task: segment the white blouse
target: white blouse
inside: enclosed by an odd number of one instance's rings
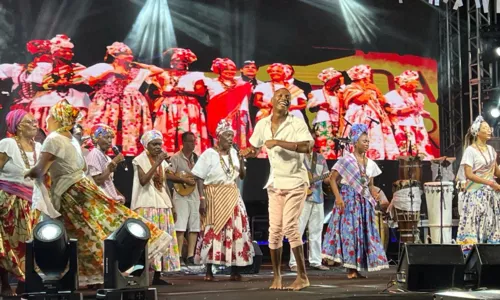
[[[382,172],[376,163],[372,160],[368,158],[367,157],[367,161],[366,174],[370,179],[375,177],[379,176]],[[347,185],[348,184],[342,177],[341,184]],[[352,153],[346,154],[354,157],[354,159],[356,159]],[[332,170],[333,172],[333,167]]]
[[[15,139],[13,138],[6,138],[1,140],[0,141],[0,153],[5,153],[8,157],[7,161],[2,169],[0,169],[0,180],[12,182],[25,185],[29,187],[33,187],[34,183],[33,179],[29,178],[24,178],[24,173],[29,170],[26,167],[19,148]],[[33,152],[26,152],[30,167],[31,169],[35,164]],[[42,146],[39,142],[35,142],[35,151],[37,159],[39,159]]]
[[[172,203],[169,195],[166,190],[166,180],[161,191],[156,188],[152,180],[143,186],[140,184],[138,172],[138,166],[142,169],[144,173],[147,173],[152,167],[151,163],[145,151],[133,159],[134,175],[131,203],[131,209],[134,210],[140,208],[172,208]],[[169,164],[165,161],[161,164],[163,172],[169,168]]]
[[[235,181],[239,176],[240,165],[237,151],[233,148],[229,149],[234,170],[230,176],[226,174],[222,166],[221,157],[217,151],[212,148],[209,148],[201,154],[191,172],[196,176],[204,180],[204,185],[215,184],[230,184],[235,183]],[[229,155],[222,155],[222,158],[226,166],[230,166]]]

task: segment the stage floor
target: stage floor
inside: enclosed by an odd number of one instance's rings
[[[230,282],[228,275],[216,275],[220,282],[204,282],[202,274],[194,275],[177,274],[163,278],[174,284],[173,286],[156,286],[158,293],[158,299],[181,300],[209,300],[213,299],[262,300],[269,300],[284,299],[288,300],[303,299],[313,300],[328,299],[368,299],[372,300],[383,299],[432,299],[434,294],[423,293],[397,292],[395,287],[386,290],[391,281],[395,279],[396,267],[392,265],[390,269],[368,274],[368,279],[348,280],[343,268],[337,268],[324,272],[320,271],[308,270],[311,287],[299,292],[287,291],[272,291],[268,289],[272,278],[271,266],[263,266],[259,274],[244,276],[250,281],[244,282]],[[296,274],[287,270],[283,273],[285,284],[292,283]],[[85,298],[91,299],[93,295],[86,291]]]

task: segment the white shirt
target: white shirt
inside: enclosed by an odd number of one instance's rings
[[[402,109],[407,108],[411,106],[415,106],[418,100],[423,102],[424,97],[422,93],[417,93],[417,99],[416,99],[410,94],[403,90],[398,91],[394,90],[386,94],[385,97],[388,104],[394,109]],[[396,126],[411,126],[424,127],[424,122],[422,116],[418,113],[411,113],[413,114],[402,116],[390,114],[391,122]]]
[[[192,170],[192,174],[204,180],[204,185],[217,184],[222,184],[222,185],[235,183],[235,181],[239,176],[239,170],[240,166],[237,151],[233,148],[230,149],[230,153],[233,167],[234,170],[230,176],[227,175],[223,169],[219,153],[211,147],[201,154]],[[226,166],[230,167],[229,155],[222,155],[222,158]]]
[[[487,163],[491,163],[491,160],[496,161],[497,154],[495,150],[491,145],[487,145],[488,153],[484,153],[481,156],[481,152],[473,146],[468,146],[463,153],[462,158],[458,172],[457,176],[459,181],[466,181],[465,171],[464,166],[467,165],[471,167],[473,173],[477,172],[479,169],[483,168]]]
[[[154,186],[153,180],[151,180],[143,186],[140,184],[138,172],[138,165],[142,169],[144,173],[147,173],[152,167],[151,163],[146,152],[144,151],[133,160],[134,173],[133,188],[131,202],[131,209],[134,210],[138,208],[172,208],[172,203],[169,195],[166,190],[166,180],[165,180],[161,191]],[[165,160],[161,165],[163,173],[169,168],[169,164]]]
[[[322,108],[317,112],[315,117],[312,123],[315,124],[320,122],[329,121],[336,123],[340,122],[339,121],[339,98],[335,95],[331,95],[327,94],[323,88],[321,89],[312,91],[311,93],[312,97],[309,100],[307,104],[307,108],[311,108],[319,106],[324,103],[329,103],[329,109],[333,110],[331,114]]]
[[[268,154],[271,167],[270,176],[265,188],[270,186],[280,189],[292,189],[309,182],[307,170],[304,164],[305,154],[287,150],[277,146],[271,149],[265,148]],[[272,124],[271,119],[272,115],[264,118],[257,123],[253,133],[249,141],[252,146],[256,148],[261,148],[269,140],[280,140],[288,142],[306,142],[304,141],[314,142],[305,121],[293,115],[288,114],[287,118],[278,128],[273,139],[271,128]]]
[[[51,195],[53,204],[56,209],[59,209],[60,203],[60,196],[68,190],[71,186],[85,177],[85,174],[83,170],[85,167],[85,161],[79,143],[74,137],[69,138],[56,132],[52,132],[46,138],[42,146],[41,152],[49,153],[57,157],[50,167],[49,172],[52,182],[51,189],[52,193]]]
[[[33,187],[34,183],[32,178],[24,178],[24,175],[27,170],[19,148],[15,139],[13,138],[6,138],[1,140],[0,141],[0,153],[5,153],[8,157],[8,159],[0,171],[0,180],[12,182],[25,185],[29,187]],[[26,152],[27,157],[29,162],[30,168],[34,166],[35,162],[33,152]],[[35,142],[35,151],[37,159],[39,159],[42,146],[39,142]]]
[[[368,158],[367,159],[366,174],[369,178],[373,178],[379,176],[382,172],[376,163],[372,160]],[[351,155],[356,161],[356,157],[351,153],[349,153],[344,156]],[[341,182],[341,184],[347,184],[347,183],[342,177]],[[333,168],[332,166],[332,170],[333,172]]]

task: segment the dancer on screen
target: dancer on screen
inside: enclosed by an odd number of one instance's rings
[[[394,159],[399,155],[399,152],[392,129],[392,125],[388,116],[384,108],[386,105],[386,100],[379,90],[371,81],[372,70],[370,66],[366,65],[359,65],[351,68],[347,72],[352,81],[343,91],[343,109],[345,109],[345,120],[348,122],[343,122],[340,130],[343,132],[345,126],[345,137],[349,136],[350,128],[350,124],[360,123],[368,125],[368,136],[370,141],[369,148],[366,154],[368,158],[375,160]]]
[[[133,58],[132,50],[126,45],[120,42],[115,42],[107,48],[105,59],[111,63],[99,63],[90,67],[82,73],[96,92],[89,107],[88,120],[86,124],[87,130],[98,124],[104,124],[110,126],[116,134],[113,140],[113,145],[122,146],[122,151],[125,156],[137,156],[143,148],[138,139],[145,132],[152,129],[152,122],[149,107],[145,97],[139,90],[142,84],[151,72],[147,69],[132,64]]]
[[[234,62],[228,58],[217,58],[212,62],[211,70],[219,76],[216,79],[206,78],[205,83],[208,89],[209,97],[209,101],[207,107],[207,125],[209,133],[213,138],[217,138],[216,129],[219,122],[223,119],[230,121],[235,131],[235,143],[238,147],[243,148],[247,147],[249,138],[252,132],[252,126],[249,116],[249,106],[248,101],[253,87],[250,82],[244,82],[236,80],[235,76],[236,72],[236,66]]]
[[[170,155],[177,153],[182,147],[182,135],[186,132],[191,132],[196,137],[195,153],[200,154],[210,146],[210,142],[208,138],[205,113],[199,101],[205,97],[206,89],[203,81],[204,77],[203,72],[188,72],[189,65],[198,60],[196,56],[190,49],[173,48],[164,52],[164,55],[171,55],[170,60],[171,69],[167,70],[163,70],[159,68],[159,72],[151,77],[151,82],[157,87],[160,97],[154,100],[155,104],[154,112],[156,116],[154,124],[154,128],[163,133],[164,143],[164,150]]]
[[[486,143],[491,137],[492,130],[488,123],[479,115],[473,123],[465,137],[465,148],[459,170],[458,177],[459,181],[463,182],[461,190],[459,202],[461,207],[460,219],[457,236],[457,243],[461,245],[465,253],[469,252],[474,244],[483,243],[500,244],[500,185],[493,179],[500,176],[500,169],[496,161],[497,154],[494,148]]]
[[[11,137],[0,140],[0,260],[0,269],[1,289],[0,296],[13,296],[22,293],[25,279],[25,243],[32,238],[32,232],[35,222],[31,209],[34,181],[29,178],[24,178],[24,173],[35,165],[40,156],[41,144],[33,141],[38,129],[36,118],[24,110],[18,109],[8,113],[6,119],[7,130]],[[8,277],[9,272],[19,280],[16,293],[12,292]]]
[[[269,159],[271,166],[271,172],[266,186],[269,198],[269,245],[273,268],[274,278],[270,289],[284,289],[281,276],[281,264],[283,241],[285,235],[288,239],[290,246],[296,260],[297,272],[297,279],[285,289],[300,290],[310,285],[306,272],[301,235],[299,229],[299,219],[303,209],[309,185],[308,173],[304,162],[306,153],[310,153],[314,143],[313,139],[304,120],[289,112],[292,96],[289,90],[285,88],[279,88],[272,98],[272,114],[258,122],[250,141],[252,146],[241,150],[240,154],[245,157],[257,157],[261,148],[265,148],[269,154]]]
[[[354,145],[354,151],[340,158],[333,167],[330,179],[330,184],[336,199],[331,218],[323,241],[322,254],[323,258],[342,264],[348,271],[347,277],[351,279],[364,277],[358,272],[363,271],[369,272],[389,268],[386,256],[375,221],[375,209],[377,196],[374,191],[373,178],[382,173],[375,162],[368,158],[366,154],[369,149],[368,127],[364,124],[353,124],[350,133],[350,138]]]
[[[391,91],[385,95],[386,103],[391,105],[385,109],[389,112],[389,116],[395,130],[394,135],[401,155],[406,156],[411,155],[420,155],[427,159],[433,159],[431,144],[429,142],[429,137],[422,118],[430,116],[429,112],[424,110],[424,101],[425,97],[422,93],[416,92],[419,82],[419,75],[417,71],[407,70],[395,78],[395,82],[399,85],[398,89]]]
[[[312,113],[317,113],[312,123],[315,133],[315,146],[327,160],[333,160],[337,158],[334,139],[339,134],[339,121],[342,114],[340,110],[340,103],[342,95],[340,89],[343,84],[343,77],[341,73],[333,68],[326,68],[317,76],[324,84],[322,89],[313,91],[308,95],[309,100],[307,106]]]

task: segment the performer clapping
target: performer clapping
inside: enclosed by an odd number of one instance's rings
[[[491,137],[492,130],[488,124],[481,116],[478,116],[470,128],[465,138],[465,149],[460,166],[458,177],[460,181],[465,181],[461,195],[460,201],[463,206],[461,213],[457,236],[457,243],[462,245],[464,252],[468,252],[474,244],[481,243],[489,243],[496,244],[500,243],[500,185],[494,181],[494,177],[500,177],[500,170],[496,161],[497,154],[492,146],[485,144]]]
[[[341,264],[349,270],[348,278],[362,278],[360,271],[377,271],[388,267],[386,255],[380,241],[380,236],[375,224],[375,208],[376,202],[371,193],[374,178],[382,173],[375,162],[365,156],[369,148],[368,129],[365,124],[354,124],[350,131],[351,142],[355,143],[354,152],[344,156],[338,160],[332,169],[332,174],[330,178],[330,184],[336,199],[335,206],[323,242],[322,254],[324,258]],[[339,191],[338,180],[342,186]]]
[[[285,88],[279,88],[271,99],[272,109],[272,114],[259,121],[250,140],[252,147],[241,150],[241,155],[248,157],[257,157],[260,148],[264,146],[268,153],[271,166],[271,173],[266,187],[268,191],[269,201],[269,245],[273,268],[274,280],[269,289],[283,289],[281,274],[281,263],[283,236],[287,237],[297,263],[297,279],[286,289],[300,290],[310,285],[305,268],[304,256],[301,235],[299,229],[299,220],[307,194],[309,183],[308,174],[304,162],[305,157],[304,153],[311,153],[314,141],[304,120],[288,112],[292,96],[289,90]]]
[[[205,281],[214,281],[212,270],[212,264],[221,265],[231,267],[230,281],[238,281],[242,280],[238,267],[251,265],[253,261],[254,251],[251,239],[248,218],[244,204],[235,182],[236,178],[244,179],[245,171],[242,158],[238,158],[238,154],[232,146],[234,137],[234,131],[230,122],[224,119],[219,122],[216,130],[217,136],[217,145],[205,151],[199,158],[192,170],[192,174],[203,181],[206,200],[201,202],[201,208],[207,211],[203,221],[202,231],[197,245],[194,259],[196,263],[207,264]]]

